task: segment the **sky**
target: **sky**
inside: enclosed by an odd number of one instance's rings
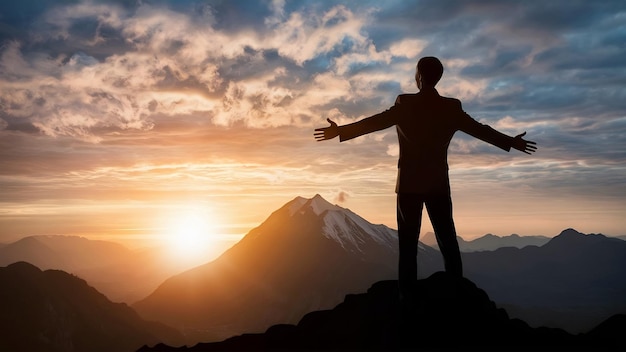
[[[513,150],[509,153],[458,132],[450,145],[449,160],[455,221],[459,235],[471,239],[487,233],[554,236],[567,227],[587,233],[626,235],[626,4],[622,1],[156,1],[25,1],[0,1],[0,242],[10,242],[27,235],[62,234],[127,241],[174,235],[179,227],[197,226],[221,242],[231,244],[297,195],[309,198],[317,194],[370,220],[396,228],[394,191],[398,151],[397,136],[392,128],[346,142],[313,140],[313,129],[326,126],[327,117],[345,124],[389,109],[398,94],[418,92],[414,79],[416,61],[423,56],[438,56],[446,68],[438,87],[440,94],[461,99],[464,110],[477,120],[512,136],[527,131],[526,138],[538,143],[538,151],[531,156]],[[433,231],[425,220],[423,232]]]

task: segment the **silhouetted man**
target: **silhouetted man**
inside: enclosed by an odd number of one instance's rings
[[[399,242],[399,284],[402,295],[410,295],[415,286],[417,278],[417,247],[421,224],[422,210],[425,205],[433,227],[439,247],[444,259],[445,270],[453,275],[462,276],[462,264],[452,214],[447,158],[447,152],[450,141],[456,131],[459,130],[507,151],[513,148],[529,154],[536,150],[535,142],[524,140],[525,132],[515,137],[508,136],[478,122],[464,112],[459,100],[440,96],[435,88],[443,73],[443,65],[436,57],[423,57],[418,62],[415,77],[419,92],[415,94],[403,94],[398,96],[394,106],[383,112],[350,124],[339,126],[328,118],[329,127],[315,129],[315,138],[319,141],[340,137],[340,142],[396,125],[400,148],[396,188],[397,198],[397,218]]]

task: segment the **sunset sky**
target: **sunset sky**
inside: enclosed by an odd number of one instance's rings
[[[458,132],[450,147],[449,159],[456,226],[459,234],[470,239],[487,233],[554,236],[569,226],[585,233],[626,235],[626,3],[622,1],[155,1],[21,1],[0,1],[0,242],[9,242],[31,234],[65,234],[117,240],[148,239],[157,236],[175,236],[178,229],[194,225],[220,242],[232,242],[262,222],[270,213],[297,196],[310,198],[317,194],[374,222],[396,228],[394,191],[398,146],[394,128],[343,143],[314,141],[313,129],[327,125],[326,117],[344,124],[388,109],[400,93],[415,93],[414,67],[420,56],[439,56],[446,69],[438,88],[441,94],[462,99],[464,110],[476,119],[512,136],[527,130],[527,138],[538,143],[539,150],[532,157],[516,151],[508,153]]]

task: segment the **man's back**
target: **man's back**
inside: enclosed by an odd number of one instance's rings
[[[445,194],[449,193],[447,151],[451,140],[454,134],[462,125],[461,119],[463,114],[459,100],[442,97],[434,89],[430,91],[425,91],[415,94],[406,94],[398,96],[394,107],[398,112],[394,112],[400,152],[398,163],[399,170],[396,191],[404,191],[414,193],[430,193]]]
[[[345,141],[375,131],[384,129],[396,125],[400,152],[398,164],[398,173],[396,192],[428,194],[450,194],[448,174],[447,151],[451,139],[456,131],[461,130],[471,135],[508,151],[511,146],[512,138],[478,122],[464,112],[459,100],[440,96],[434,87],[415,94],[399,95],[394,106],[383,112],[353,123],[339,127],[340,140]]]
[[[400,147],[399,167],[409,167],[413,166],[425,169],[442,169],[447,170],[447,151],[451,138],[461,125],[459,116],[463,113],[458,100],[441,97],[435,92],[422,92],[415,94],[407,94],[398,96],[395,107],[398,108],[396,125]]]

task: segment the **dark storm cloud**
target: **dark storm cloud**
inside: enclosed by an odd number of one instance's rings
[[[515,15],[517,19],[514,24],[521,27],[522,26],[536,28],[547,31],[575,31],[597,23],[598,21],[602,21],[607,15],[611,15],[616,10],[623,10],[623,5],[618,1],[597,1],[593,3],[583,0],[574,0],[572,1],[553,1],[537,2],[528,7],[524,5],[522,8],[517,8]]]

